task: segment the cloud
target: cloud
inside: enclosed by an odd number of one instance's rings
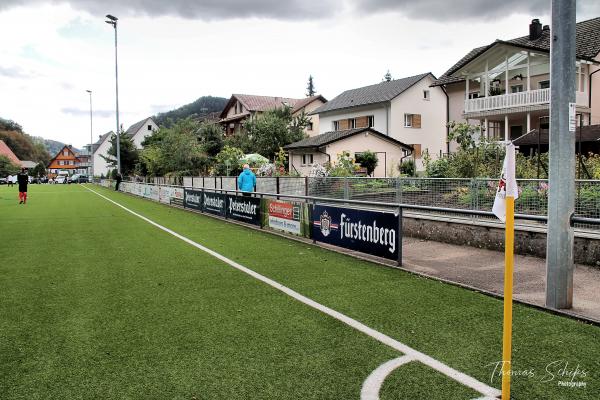
[[[82,109],[70,107],[61,107],[61,112],[65,114],[77,117],[85,116],[89,116],[89,109]],[[93,110],[93,116],[103,118],[107,118],[111,117],[115,115],[115,110]],[[121,115],[126,113],[120,112]]]
[[[26,71],[21,68],[17,67],[8,67],[0,66],[0,77],[16,78],[21,79],[26,79],[35,77],[36,75],[30,72]]]
[[[141,16],[177,16],[190,19],[217,20],[255,17],[286,20],[295,20],[318,19],[331,17],[339,7],[339,3],[334,0],[320,0],[316,2],[299,0],[201,0],[130,0],[126,1],[120,0],[29,0],[29,4],[38,4],[51,3],[56,4],[69,3],[73,8],[89,12],[94,15],[104,16],[105,14],[110,13],[119,17],[130,15]],[[0,10],[23,5],[23,0],[1,0],[0,5]]]

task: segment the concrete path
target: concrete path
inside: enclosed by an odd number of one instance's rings
[[[503,293],[504,253],[464,246],[454,245],[406,237],[403,243],[404,269],[417,272],[463,284],[501,295]],[[541,306],[545,306],[545,260],[529,256],[515,255],[514,299]],[[600,322],[600,267],[596,268],[577,264],[574,275],[574,307],[570,310],[560,310]]]

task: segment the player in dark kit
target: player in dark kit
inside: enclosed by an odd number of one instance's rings
[[[28,175],[25,168],[22,168],[21,173],[19,173],[17,177],[17,181],[19,186],[19,204],[26,204],[27,198],[27,197]]]

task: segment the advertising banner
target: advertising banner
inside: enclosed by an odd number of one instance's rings
[[[260,216],[261,204],[261,199],[256,197],[248,197],[231,195],[227,195],[226,198],[227,202],[226,207],[227,217],[231,219],[260,226],[261,222]]]
[[[398,232],[399,216],[393,213],[318,205],[313,208],[312,214],[313,228],[313,238],[317,241],[389,259],[398,260],[398,255],[401,232]]]
[[[162,203],[166,204],[170,204],[171,197],[173,196],[173,190],[174,188],[167,186],[160,186],[159,189],[159,201]]]
[[[179,187],[174,187],[176,188],[172,188],[171,198],[170,200],[170,204],[176,205],[182,207],[183,207],[184,195],[184,189]]]
[[[202,207],[203,203],[202,198],[202,191],[198,190],[185,189],[184,196],[184,207],[199,211],[202,211]]]
[[[202,210],[205,212],[217,215],[225,216],[225,210],[226,206],[225,195],[221,193],[207,192],[203,192],[203,200]]]
[[[302,203],[279,200],[275,200],[265,199],[263,205],[263,226],[273,229],[301,236],[310,237],[310,220],[307,205]]]

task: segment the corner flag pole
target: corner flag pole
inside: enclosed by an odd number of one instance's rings
[[[504,284],[504,309],[503,332],[503,347],[502,380],[502,400],[510,400],[510,384],[512,341],[512,322],[513,282],[514,259],[513,255],[514,247],[514,197],[506,195],[506,216],[505,239],[505,261]]]

